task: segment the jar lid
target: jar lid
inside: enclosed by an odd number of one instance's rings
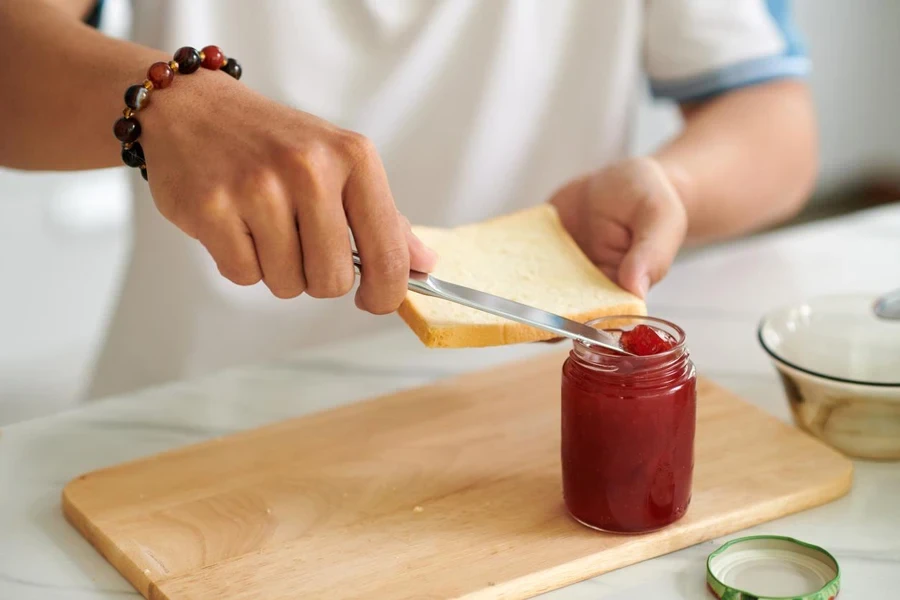
[[[775,536],[751,536],[737,539],[725,544],[709,555],[707,562],[707,582],[714,595],[723,600],[831,600],[836,597],[840,588],[840,572],[838,564],[832,555],[822,548],[789,537]]]

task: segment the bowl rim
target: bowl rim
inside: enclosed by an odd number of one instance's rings
[[[860,386],[878,388],[900,388],[900,381],[892,382],[876,382],[842,377],[831,375],[825,373],[801,366],[777,354],[774,349],[770,348],[766,343],[763,336],[763,330],[773,313],[769,313],[760,320],[757,329],[757,338],[764,351],[775,361],[800,372],[816,377],[835,382]]]

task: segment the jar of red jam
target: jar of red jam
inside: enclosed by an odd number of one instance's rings
[[[662,344],[644,344],[641,356],[630,356],[577,342],[563,366],[562,379],[561,457],[565,503],[572,516],[584,525],[604,531],[620,533],[640,533],[660,529],[676,521],[685,514],[691,499],[696,411],[696,375],[686,347],[684,332],[674,324],[650,317],[607,317],[588,324],[607,331],[623,341],[634,333],[657,335]]]

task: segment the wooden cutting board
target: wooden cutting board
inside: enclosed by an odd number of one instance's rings
[[[210,441],[77,477],[62,492],[65,516],[144,596],[153,600],[321,598],[325,599],[524,598],[835,499],[850,490],[852,463],[819,442],[706,381],[700,382],[693,503],[684,519],[667,529],[643,536],[616,536],[591,531],[571,521],[562,506],[559,461],[559,390],[561,355],[551,355]]]

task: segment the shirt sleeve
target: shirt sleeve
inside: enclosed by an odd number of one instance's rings
[[[653,97],[673,99],[680,102],[708,98],[733,89],[779,78],[801,78],[809,74],[810,64],[801,37],[792,20],[790,0],[646,0],[646,12],[644,46],[644,64]]]

